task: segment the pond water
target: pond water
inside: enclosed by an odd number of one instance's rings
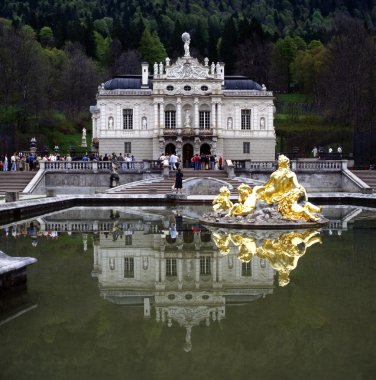
[[[373,379],[376,375],[376,216],[375,211],[353,207],[324,207],[324,215],[331,220],[328,226],[319,230],[249,232],[210,228],[200,225],[198,219],[207,206],[174,209],[162,207],[74,208],[1,227],[0,250],[11,256],[30,256],[38,259],[37,263],[29,267],[27,289],[8,296],[0,296],[0,379],[8,379],[246,379]]]

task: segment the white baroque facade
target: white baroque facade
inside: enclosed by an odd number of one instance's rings
[[[224,63],[210,64],[207,58],[201,63],[189,54],[189,35],[185,32],[183,36],[185,54],[172,65],[168,57],[165,63],[153,64],[153,74],[149,76],[149,63],[141,63],[141,76],[129,75],[115,77],[98,87],[97,105],[91,107],[93,139],[98,145],[99,154],[110,153],[133,154],[137,160],[157,160],[162,153],[175,153],[181,157],[184,166],[188,166],[191,158],[195,153],[214,154],[228,159],[275,160],[275,133],[273,121],[274,102],[273,93],[250,79],[240,76],[225,76],[225,67]]]

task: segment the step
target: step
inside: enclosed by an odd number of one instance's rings
[[[6,192],[10,192],[15,191],[22,192],[24,189],[36,174],[38,172],[14,172],[11,171],[7,172],[0,172],[0,193],[3,194]]]

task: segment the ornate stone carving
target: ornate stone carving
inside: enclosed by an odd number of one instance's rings
[[[177,62],[173,65],[167,68],[166,69],[166,79],[206,79],[210,77],[208,71],[208,69],[200,64],[197,59],[191,58],[185,59],[187,58],[178,58]]]

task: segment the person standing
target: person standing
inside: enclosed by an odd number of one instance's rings
[[[318,149],[315,145],[313,149],[312,148],[313,157],[316,158],[318,153]]]
[[[183,174],[180,168],[179,168],[176,173],[175,176],[175,182],[174,187],[176,192],[182,193],[182,188]]]
[[[222,156],[220,156],[218,160],[219,170],[222,170],[223,160]]]
[[[3,171],[8,171],[8,159],[6,154],[5,153],[3,167]]]
[[[342,159],[342,147],[340,146],[338,146],[337,151],[339,158]]]
[[[11,157],[11,171],[16,171],[16,157],[17,153],[15,152]]]
[[[176,168],[177,156],[176,157],[175,153],[172,153],[169,160],[170,165],[170,169],[173,170],[177,169]]]

